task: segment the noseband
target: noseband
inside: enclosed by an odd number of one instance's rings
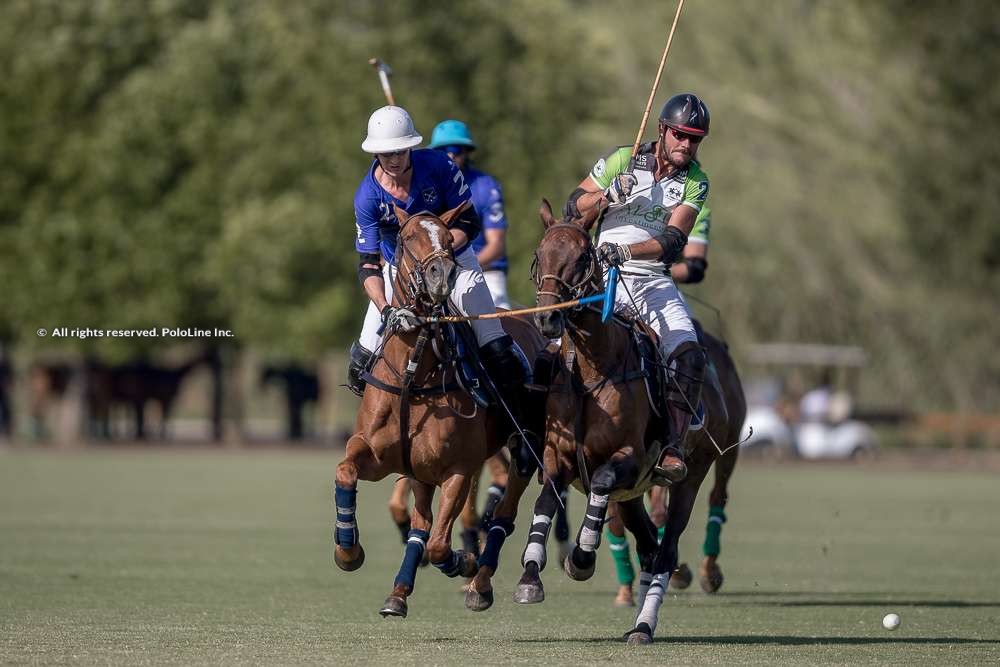
[[[410,224],[416,220],[432,220],[435,224],[444,225],[436,217],[426,214],[415,214],[400,228],[397,238],[397,249],[402,249],[402,253],[398,254],[399,260],[395,280],[398,288],[400,286],[402,274],[406,273],[405,280],[401,285],[405,288],[402,292],[407,295],[409,304],[417,304],[422,297],[427,296],[425,273],[430,263],[437,259],[447,259],[453,263],[457,263],[452,249],[439,248],[432,251],[422,258],[418,258],[403,241],[402,236],[403,230]],[[412,268],[406,266],[407,259],[411,260]]]
[[[588,289],[596,286],[593,282],[598,269],[599,263],[588,232],[577,224],[561,222],[551,225],[546,231],[540,243],[540,247],[536,249],[531,267],[531,273],[536,289],[536,305],[539,297],[545,295],[551,296],[559,300],[574,300],[587,296]],[[571,228],[584,236],[586,241],[589,264],[583,278],[575,284],[571,284],[559,276],[554,274],[538,275],[539,251],[549,235],[553,230]],[[557,292],[542,290],[542,284],[547,280],[551,280],[562,286],[569,295],[565,295]]]

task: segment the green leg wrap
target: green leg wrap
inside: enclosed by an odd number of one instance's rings
[[[632,585],[635,578],[635,572],[632,564],[628,540],[625,536],[619,537],[612,534],[610,530],[606,530],[607,537],[612,556],[614,560],[617,578],[620,585]]]
[[[709,517],[707,526],[705,540],[703,546],[703,551],[706,556],[713,556],[717,557],[720,553],[721,548],[720,539],[722,524],[727,520],[722,506],[711,506],[709,510]]]

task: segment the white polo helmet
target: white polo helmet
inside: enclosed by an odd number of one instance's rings
[[[411,118],[405,109],[397,106],[385,106],[375,111],[369,118],[367,136],[362,145],[362,149],[366,152],[375,154],[393,152],[416,147],[422,142],[422,136],[417,133]]]

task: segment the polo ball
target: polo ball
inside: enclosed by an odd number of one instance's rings
[[[899,627],[901,620],[898,614],[892,613],[885,615],[882,621],[883,627],[891,631],[896,629]]]

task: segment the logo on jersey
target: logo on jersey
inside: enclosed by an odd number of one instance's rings
[[[426,205],[430,206],[434,204],[437,200],[438,196],[436,190],[433,188],[429,188],[422,191],[422,196],[424,201]]]
[[[648,154],[638,154],[633,159],[633,168],[647,170],[651,170],[650,168],[649,161],[652,156]]]
[[[606,161],[602,158],[594,165],[593,170],[593,175],[599,178],[602,177],[605,171],[606,167]]]
[[[681,199],[683,194],[682,189],[677,185],[672,183],[668,186],[667,193],[668,197],[675,199]]]

